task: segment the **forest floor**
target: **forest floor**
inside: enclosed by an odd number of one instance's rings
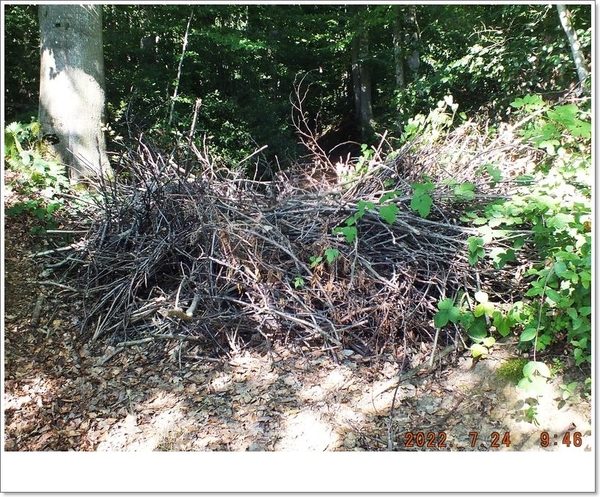
[[[103,362],[111,351],[101,344],[89,345],[79,341],[76,323],[80,320],[81,303],[61,300],[60,287],[30,282],[44,280],[43,271],[28,255],[45,247],[28,234],[32,222],[21,216],[6,218],[5,233],[4,396],[5,450],[10,451],[488,451],[592,450],[591,398],[581,395],[581,387],[564,402],[560,385],[578,380],[582,386],[585,375],[564,358],[565,368],[552,378],[543,394],[534,400],[495,373],[502,364],[519,355],[513,343],[498,344],[489,358],[474,364],[468,353],[456,354],[432,370],[412,376],[398,385],[399,365],[393,361],[369,361],[346,350],[338,363],[322,350],[290,350],[274,345],[270,351],[249,350],[227,360],[185,355],[181,360],[178,344],[165,345],[162,351],[130,347]],[[541,447],[540,434],[545,431],[551,436],[549,448]],[[529,406],[536,408],[535,422],[525,414]],[[581,433],[580,448],[562,444],[579,438]],[[422,361],[428,360],[430,350],[423,346]]]

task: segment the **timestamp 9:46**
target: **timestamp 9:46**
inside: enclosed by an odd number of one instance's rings
[[[575,447],[581,447],[583,443],[582,433],[578,432],[571,432],[569,431],[565,432],[559,442],[559,435],[555,434],[551,436],[547,431],[543,431],[540,435],[540,443],[541,447],[546,448],[552,446],[557,446],[560,442],[560,444],[568,447],[572,445]]]

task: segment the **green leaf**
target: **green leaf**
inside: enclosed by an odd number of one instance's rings
[[[418,212],[421,217],[425,218],[429,215],[433,201],[432,197],[429,195],[424,193],[419,195],[415,194],[411,201],[410,206],[414,211]]]
[[[543,362],[529,361],[523,368],[523,375],[526,377],[533,377],[536,372],[540,375],[545,378],[549,378],[551,375],[549,368]]]
[[[388,205],[384,205],[379,208],[379,213],[382,218],[390,225],[394,223],[396,219],[399,208],[394,204],[390,204]]]
[[[538,376],[531,377],[526,377],[520,380],[517,386],[521,389],[527,392],[534,394],[539,395],[543,393],[546,382],[545,378]]]
[[[336,249],[329,248],[324,251],[325,256],[328,263],[332,263],[339,255],[339,251]]]
[[[563,298],[559,292],[550,288],[546,288],[546,298],[550,300],[557,304],[559,304],[563,299]]]
[[[487,335],[487,325],[485,319],[482,317],[476,317],[472,323],[469,327],[467,331],[468,336],[475,342],[481,342]]]
[[[514,250],[518,250],[522,248],[523,247],[525,243],[525,239],[521,237],[519,237],[514,240],[513,245]]]
[[[357,228],[354,226],[348,226],[344,227],[338,227],[333,229],[333,233],[336,234],[342,234],[345,236],[346,240],[348,243],[352,243],[355,239],[357,235]]]
[[[488,173],[492,178],[495,183],[502,181],[502,173],[501,169],[491,164],[486,164],[486,169]]]
[[[452,305],[452,302],[449,298],[444,301],[450,300],[451,304],[450,308],[441,308],[440,305],[443,301],[438,303],[438,307],[441,309],[434,315],[434,323],[435,327],[440,328],[444,326],[449,322],[457,323],[460,319],[461,315],[460,309]]]
[[[530,341],[534,339],[537,334],[537,328],[533,328],[529,327],[531,328],[526,328],[522,333],[519,340],[521,343]]]
[[[469,201],[474,199],[475,195],[474,191],[475,185],[471,183],[462,183],[455,187],[454,193],[458,199],[463,200]]]
[[[362,200],[358,201],[357,206],[359,217],[363,217],[361,216],[364,215],[365,210],[373,210],[374,208],[374,203],[370,201],[365,201]]]
[[[310,267],[313,268],[322,262],[323,259],[322,256],[310,256],[310,260],[311,262]]]
[[[445,326],[449,321],[449,317],[448,312],[444,311],[438,311],[434,316],[434,326],[437,328],[441,328]]]
[[[508,336],[510,333],[511,321],[508,317],[504,317],[500,311],[494,311],[493,316],[493,324],[498,332],[504,337]]]
[[[489,302],[484,302],[486,303],[481,303],[475,306],[474,312],[473,312],[476,317],[481,317],[479,316],[487,315],[491,316],[493,314],[494,310],[494,304]]]
[[[437,304],[438,309],[442,310],[445,309],[449,309],[453,307],[454,303],[454,301],[450,298],[445,298]]]
[[[516,260],[516,256],[514,250],[510,249],[507,250],[499,248],[495,248],[491,250],[489,255],[498,270],[505,266],[507,262],[510,262]]]
[[[470,349],[471,351],[472,357],[477,358],[475,357],[480,357],[484,358],[487,357],[488,353],[488,348],[480,344],[475,344],[471,345]]]
[[[565,263],[561,261],[554,263],[554,270],[555,274],[559,277],[560,277],[564,276],[562,275],[567,272],[567,267]]]

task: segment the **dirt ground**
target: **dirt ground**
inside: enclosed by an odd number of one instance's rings
[[[9,218],[5,230],[4,397],[5,451],[512,451],[591,451],[593,445],[591,400],[579,389],[564,402],[560,385],[582,378],[577,368],[566,367],[554,376],[541,396],[534,400],[494,372],[509,359],[519,356],[514,343],[496,345],[490,357],[474,364],[468,353],[452,353],[434,367],[398,382],[400,367],[391,356],[369,361],[349,350],[341,352],[339,363],[323,350],[290,350],[274,345],[272,350],[251,350],[222,361],[179,343],[159,343],[152,347],[134,346],[117,353],[102,343],[82,344],[76,328],[81,318],[81,303],[65,301],[61,287],[47,283],[43,270],[28,255],[44,248],[43,240],[29,237],[30,222],[24,218]],[[430,354],[429,346],[423,345],[419,361],[425,362]],[[528,406],[536,406],[535,422],[526,416]],[[549,447],[542,447],[543,432],[549,435]]]

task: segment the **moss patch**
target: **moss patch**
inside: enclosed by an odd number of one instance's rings
[[[510,381],[516,384],[523,378],[523,368],[528,361],[523,358],[518,358],[516,359],[511,359],[502,364],[496,372],[496,376]]]

